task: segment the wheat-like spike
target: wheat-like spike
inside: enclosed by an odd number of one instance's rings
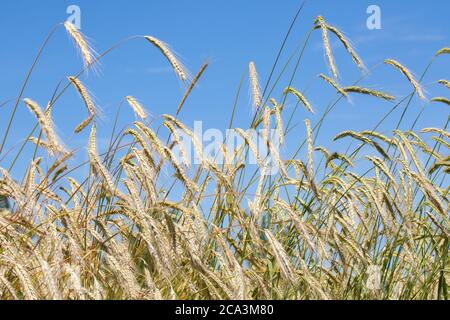
[[[203,150],[201,141],[199,139],[195,133],[186,126],[180,121],[174,117],[166,114],[165,113],[162,117],[172,122],[173,123],[178,127],[187,135],[191,138],[195,150],[199,158],[199,160],[203,162],[204,158]]]
[[[364,130],[366,131],[361,131],[360,134],[370,136],[376,138],[377,138],[389,144],[393,143],[392,142],[391,139],[390,139],[384,135],[375,131],[371,130]]]
[[[113,179],[107,169],[102,163],[99,156],[97,151],[96,140],[96,127],[95,123],[92,127],[89,141],[88,152],[90,161],[93,168],[100,174],[104,181],[107,188],[111,195],[114,195],[120,198],[125,198],[118,190],[113,181]]]
[[[418,95],[420,99],[425,100],[426,98],[423,90],[421,86],[418,81],[414,78],[411,72],[404,66],[397,61],[392,59],[385,59],[384,63],[392,66],[399,70],[408,80],[411,84]]]
[[[1,173],[3,177],[0,181],[0,190],[2,195],[12,197],[15,201],[20,202],[19,205],[21,206],[25,205],[24,200],[23,202],[24,194],[20,186],[12,179],[7,170],[4,169],[0,167],[0,173]]]
[[[58,287],[57,280],[55,277],[55,275],[48,262],[43,259],[40,255],[36,253],[42,272],[44,276],[45,282],[48,288],[48,290],[51,295],[52,299],[57,300],[62,300],[62,296],[60,291]]]
[[[132,160],[136,158],[135,154],[131,153],[127,153],[125,156],[120,159],[119,163],[123,166],[126,164],[131,164],[132,166]]]
[[[54,151],[52,146],[51,144],[47,142],[42,140],[43,139],[39,139],[36,137],[30,137],[28,140],[36,145],[37,145],[42,148],[48,150],[50,153]]]
[[[85,104],[86,107],[90,115],[95,115],[97,114],[95,106],[88,92],[88,91],[79,79],[75,77],[71,76],[67,78],[70,82],[75,88],[79,94]]]
[[[274,159],[277,164],[280,171],[283,177],[287,178],[287,172],[283,161],[282,160],[278,151],[275,147],[271,140],[270,141],[269,139],[267,144],[269,148],[270,153]]]
[[[259,167],[262,168],[263,166],[263,162],[259,154],[258,149],[254,142],[252,140],[248,133],[241,129],[241,128],[234,129],[245,141],[256,160]]]
[[[320,146],[316,147],[313,149],[316,151],[322,152],[325,157],[326,158],[330,157],[331,153],[324,147]]]
[[[255,108],[259,108],[261,105],[262,99],[261,90],[260,88],[258,76],[254,62],[250,62],[249,65],[249,71],[251,88],[253,104]]]
[[[332,79],[323,74],[320,74],[319,77],[326,81],[328,83],[340,94],[346,97],[349,95]]]
[[[52,178],[52,183],[55,183],[60,176],[65,172],[67,171],[68,167],[67,165],[63,165],[56,170]],[[42,188],[42,192],[45,193],[46,193],[45,196],[52,199],[60,199],[58,196],[51,191],[47,189],[47,186],[46,188]]]
[[[414,172],[411,172],[411,174],[416,181],[417,181],[419,186],[424,190],[426,195],[430,201],[437,210],[436,210],[440,215],[443,219],[448,221],[448,209],[449,208],[445,209],[446,207],[441,201],[435,190],[435,186],[421,173],[418,174]]]
[[[141,151],[137,150],[138,149],[133,148],[131,153],[137,160],[140,166],[140,168],[133,166],[127,165],[131,169],[127,172],[135,171],[135,175],[141,182],[141,184],[145,186],[146,191],[148,199],[153,203],[155,202],[157,197],[157,193],[155,187],[155,169],[154,171],[155,166],[152,158],[149,158],[145,150]]]
[[[80,193],[84,198],[86,196],[82,187],[74,178],[71,177],[67,178],[67,179],[70,185],[72,190],[72,194],[75,195],[76,193]]]
[[[166,121],[162,125],[166,126],[172,135],[174,142],[178,145],[182,159],[183,163],[186,167],[189,167],[190,163],[187,150],[186,149],[180,138],[180,136],[175,128],[170,122]]]
[[[265,234],[272,249],[272,251],[280,267],[280,271],[285,279],[293,284],[296,284],[296,279],[295,272],[287,254],[280,242],[275,238],[271,231],[265,229]]]
[[[343,242],[349,246],[351,250],[348,251],[353,255],[353,253],[356,253],[357,255],[362,261],[367,262],[367,258],[363,251],[361,249],[357,242],[345,236],[338,235],[338,238],[342,240]],[[341,224],[345,223],[343,219],[338,216],[337,218],[338,220]]]
[[[311,124],[309,119],[305,119],[305,124],[307,133],[307,137],[308,155],[307,154],[308,162],[308,170],[311,176],[314,177],[314,173],[313,156],[314,149],[313,144],[313,130],[312,132]]]
[[[438,160],[433,164],[429,170],[429,174],[431,175],[432,174],[438,169],[442,167],[444,167],[444,171],[447,172],[450,168],[450,156],[445,159],[439,160]]]
[[[376,90],[355,86],[348,86],[341,89],[347,93],[357,93],[362,94],[369,95],[383,99],[388,100],[393,100],[397,99],[393,96]]]
[[[30,110],[36,117],[40,125],[42,130],[46,136],[49,145],[51,149],[49,150],[52,154],[54,152],[63,154],[67,152],[66,151],[60,142],[57,136],[54,131],[54,127],[50,117],[46,116],[42,110],[37,103],[29,99],[24,99],[25,103]]]
[[[438,83],[443,85],[449,89],[450,89],[450,81],[442,79],[443,80],[439,80]]]
[[[389,155],[386,152],[379,144],[363,135],[359,133],[351,131],[344,131],[337,135],[334,139],[334,141],[338,140],[345,137],[349,136],[353,138],[361,141],[366,144],[368,144],[372,146],[381,154],[386,158],[389,159]]]
[[[401,140],[403,145],[409,153],[414,164],[415,165],[422,176],[425,176],[422,165],[421,165],[418,157],[411,144],[411,142],[404,133],[398,130],[394,130],[394,133],[399,136]]]
[[[420,131],[423,133],[428,133],[432,132],[433,133],[437,133],[441,135],[445,136],[445,137],[450,139],[450,132],[448,132],[442,129],[438,128],[425,128]]]
[[[96,54],[87,41],[82,33],[70,22],[66,21],[64,24],[65,29],[80,51],[82,56],[85,68],[89,67],[95,63],[95,58]]]
[[[134,124],[149,140],[154,149],[155,149],[162,160],[166,159],[166,153],[163,147],[164,147],[162,143],[155,133],[151,129],[141,122],[135,122]]]
[[[186,251],[189,256],[192,267],[199,272],[199,274],[204,281],[210,286],[217,287],[221,289],[226,295],[229,299],[233,299],[234,295],[233,294],[218,276],[216,273],[212,272],[209,267],[205,265],[204,261],[200,257],[200,253],[198,249],[189,241],[184,241],[186,242],[185,246],[189,246]]]
[[[315,24],[319,24],[319,26],[322,32],[323,45],[330,69],[334,78],[338,78],[338,73],[337,68],[335,64],[334,59],[331,48],[328,35],[328,27],[322,16],[318,16],[316,19]]]
[[[145,282],[147,286],[151,291],[153,294],[153,299],[151,300],[163,300],[162,295],[160,291],[156,285],[151,274],[150,273],[146,267],[144,270],[145,280]]]
[[[449,240],[450,236],[450,233],[448,229],[444,226],[438,220],[431,212],[427,211],[426,213],[428,216],[437,227],[442,230],[442,231],[446,236]]]
[[[151,165],[151,167],[155,167],[155,163],[152,154],[152,152],[147,144],[145,140],[141,135],[140,133],[135,130],[130,128],[124,132],[124,135],[128,134],[132,136],[140,145],[142,148],[147,163]],[[130,153],[121,160],[125,163],[135,157],[134,155]]]
[[[145,39],[152,43],[155,47],[159,49],[169,62],[180,80],[185,81],[189,80],[188,79],[188,74],[184,67],[178,60],[172,52],[167,44],[158,39],[155,38],[151,36],[145,36]]]
[[[273,98],[270,98],[269,101],[273,106],[274,107],[278,106],[280,107],[280,111],[284,110],[283,109],[283,105],[279,105],[277,101]]]
[[[182,99],[177,109],[176,115],[177,113],[177,116],[180,112],[182,108],[188,97],[196,85],[202,75],[207,68],[209,64],[208,62],[207,62],[202,65],[202,66],[194,78],[191,82]]]
[[[446,104],[450,106],[450,100],[444,97],[436,97],[429,100],[432,102],[438,102]]]
[[[128,103],[131,107],[137,116],[141,118],[142,119],[146,119],[148,116],[146,111],[142,105],[134,98],[131,96],[127,96],[126,99]]]
[[[165,146],[163,146],[163,148],[168,158],[172,164],[178,176],[187,189],[194,193],[200,192],[198,187],[194,182],[189,179],[173,153],[170,149]]]
[[[288,87],[284,90],[284,94],[287,95],[288,93],[292,93],[306,108],[309,112],[314,113],[314,111],[311,105],[308,101],[303,95],[303,94],[299,92],[299,91],[292,87]]]
[[[85,288],[83,288],[82,281],[81,282],[79,267],[77,266],[73,266],[69,264],[65,263],[64,268],[65,272],[68,273],[70,286],[74,292],[77,297],[83,299],[85,298]]]
[[[450,47],[446,47],[441,49],[436,53],[436,56],[438,56],[442,54],[450,54]]]
[[[308,231],[308,226],[293,209],[292,207],[283,201],[279,201],[277,200],[276,199],[275,204],[279,206],[286,211],[291,218],[294,222],[295,226],[298,230],[298,231],[301,235],[307,242],[311,250],[316,251],[316,247],[313,242]]]
[[[327,28],[338,37],[338,38],[344,46],[347,51],[351,56],[358,68],[364,71],[366,70],[366,68],[363,62],[356,52],[355,50],[348,39],[336,28],[335,27],[328,24],[327,23]]]
[[[450,143],[439,137],[432,137],[432,139],[436,141],[440,144],[444,146],[448,149],[450,149]],[[434,154],[434,152],[432,152],[431,148],[430,148],[424,143],[422,144],[426,146],[421,146],[422,149],[426,152],[432,154]]]
[[[313,144],[313,133],[309,119],[305,119],[305,123],[307,134],[307,146],[308,150],[307,157],[308,160],[307,165],[307,169],[304,173],[308,172],[307,176],[311,186],[314,190],[313,192],[314,192],[319,200],[321,196],[319,192],[316,187],[315,180],[315,176],[313,158],[314,147]]]
[[[274,107],[276,122],[276,129],[278,134],[279,142],[280,145],[284,144],[284,135],[283,122],[281,114],[281,107],[277,105]]]
[[[301,171],[308,181],[311,189],[316,197],[316,198],[320,200],[322,196],[321,197],[321,192],[315,183],[314,178],[309,172],[306,165],[301,161],[299,160],[291,160],[290,163],[292,163],[296,172],[297,175],[299,175]]]
[[[92,290],[94,291],[89,293],[92,297],[94,300],[99,301],[104,300],[105,295],[105,291],[103,287],[100,283],[98,279],[95,276],[94,279],[93,288]]]
[[[109,254],[105,254],[105,261],[111,268],[119,277],[119,281],[121,285],[125,290],[131,299],[136,298],[138,290],[138,285],[135,277],[132,272],[132,267],[120,263],[120,259],[116,259],[115,255]]]
[[[2,284],[4,288],[3,291],[3,293],[5,293],[5,289],[7,289],[14,300],[19,300],[19,298],[17,295],[16,290],[11,283],[5,276],[5,272],[6,271],[2,270],[0,272],[0,284]]]
[[[206,163],[208,167],[208,169],[212,171],[218,179],[226,188],[228,190],[232,193],[233,188],[233,184],[230,178],[232,178],[232,175],[229,175],[220,170],[216,164],[212,161],[210,160],[206,160]]]
[[[366,158],[370,161],[382,171],[391,181],[394,185],[396,185],[396,181],[394,177],[387,166],[385,162],[381,159],[377,157],[366,156]]]
[[[23,191],[24,190],[27,199],[31,199],[32,195],[36,188],[36,171],[40,170],[39,165],[39,164],[42,160],[42,158],[37,158],[33,161],[32,161],[30,165],[24,182],[22,186]]]
[[[85,129],[92,121],[94,119],[94,115],[92,113],[89,117],[84,120],[74,129],[74,133],[78,134],[79,133]]]
[[[331,162],[332,161],[337,159],[345,163],[349,166],[352,167],[354,166],[350,158],[343,154],[342,154],[335,152],[333,153],[327,157],[326,162],[326,166],[328,166]]]
[[[25,299],[30,300],[37,300],[38,296],[35,288],[32,281],[29,273],[26,269],[17,259],[3,253],[0,257],[0,261],[2,260],[8,264],[13,268],[15,273],[21,284],[25,298]]]

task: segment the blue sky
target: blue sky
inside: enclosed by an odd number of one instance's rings
[[[9,100],[17,97],[29,67],[46,36],[53,27],[67,19],[66,8],[73,3],[81,8],[82,32],[90,38],[97,52],[103,52],[119,41],[131,35],[152,35],[170,44],[194,75],[205,59],[210,61],[210,66],[180,115],[181,121],[192,127],[195,120],[202,120],[205,127],[225,129],[228,125],[238,84],[250,61],[254,61],[263,83],[267,79],[280,45],[300,2],[291,0],[281,1],[232,0],[224,1],[150,1],[96,0],[46,1],[2,0],[0,4],[0,71],[0,103],[8,102],[0,108],[0,133],[4,132],[13,104]],[[359,54],[369,68],[388,58],[397,59],[419,76],[437,50],[450,44],[448,15],[450,4],[447,0],[421,1],[354,0],[348,1],[310,0],[302,12],[290,36],[276,73],[294,50],[303,41],[316,16],[320,14],[330,23],[342,30],[353,42]],[[132,95],[141,101],[152,115],[173,114],[183,94],[183,89],[161,54],[143,40],[134,40],[127,43],[102,60],[100,73],[82,78],[103,111],[103,117],[99,127],[99,141],[108,136],[118,106],[126,95]],[[82,61],[61,26],[49,42],[24,94],[45,106],[59,82],[81,70]],[[314,125],[331,100],[336,97],[333,91],[317,78],[318,73],[328,73],[321,43],[320,32],[315,32],[309,42],[299,70],[292,85],[303,91],[317,111],[313,116],[300,109],[294,115],[293,124],[300,124],[287,137],[287,144],[296,146],[305,137],[303,119],[308,116]],[[341,101],[330,115],[319,136],[318,143],[336,151],[343,146],[330,141],[339,131],[371,129],[390,108],[390,104],[371,98],[353,96],[351,102]],[[60,135],[69,147],[80,147],[86,144],[87,133],[77,136],[71,134],[74,127],[86,117],[85,109],[74,90],[68,90],[55,107],[53,115]],[[360,85],[386,91],[400,97],[410,94],[410,84],[392,67],[380,65]],[[18,145],[36,122],[24,105],[20,104],[5,151]],[[431,97],[447,93],[435,84],[438,79],[450,78],[450,57],[440,57],[433,65],[423,82]],[[343,85],[351,85],[361,75],[340,44],[333,37],[332,44]],[[246,127],[251,120],[252,112],[247,79],[239,99],[235,126]],[[448,116],[448,107],[432,104],[418,123],[418,127],[442,126]],[[368,30],[366,8],[374,3],[381,8],[382,30]],[[406,117],[404,129],[408,127],[421,109],[421,101],[414,100]],[[287,73],[272,95],[278,100],[289,79],[293,66],[289,65]],[[120,122],[121,128],[136,119],[131,111],[124,107]],[[400,109],[380,129],[384,132],[395,129]],[[0,164],[6,168],[12,156],[7,156]],[[288,101],[287,116],[292,110],[294,100]],[[19,163],[15,171],[22,171],[24,163]]]

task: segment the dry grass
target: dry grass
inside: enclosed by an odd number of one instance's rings
[[[268,129],[275,126],[281,143],[304,149],[306,160],[296,155],[286,158],[279,154],[268,135],[264,135],[265,144],[282,169],[277,175],[267,176],[263,157],[247,132],[241,129],[235,131],[244,138],[233,151],[222,145],[223,156],[234,161],[222,165],[206,158],[198,140],[190,129],[176,117],[164,114],[160,127],[139,121],[122,133],[115,132],[105,154],[97,150],[96,113],[92,100],[77,77],[67,78],[80,94],[90,116],[74,130],[78,133],[92,123],[90,139],[87,143],[89,162],[73,165],[75,152],[67,152],[55,133],[49,110],[45,112],[33,101],[26,99],[25,103],[35,116],[45,139],[33,137],[34,131],[26,138],[43,158],[27,159],[17,156],[22,165],[29,164],[21,182],[16,182],[0,161],[0,252],[0,299],[448,299],[450,222],[448,212],[449,134],[446,127],[403,132],[395,128],[382,134],[370,128],[362,132],[346,131],[334,138],[357,141],[343,154],[314,145],[318,127],[314,121],[305,120],[306,132],[301,138],[288,135],[290,123],[282,121],[289,116],[284,105],[289,92],[309,111],[314,112],[307,99],[289,84],[283,95],[283,103],[261,94],[255,66],[249,65],[254,104],[258,109],[252,126]],[[361,70],[364,65],[344,35],[319,17],[311,28],[321,30],[327,59],[333,78],[338,76],[329,43],[328,32],[335,33]],[[337,100],[351,93],[371,95],[385,103],[395,97],[378,91],[354,86],[341,87],[335,80],[321,74],[323,79],[337,91]],[[166,45],[153,37],[146,37],[168,60],[179,78],[185,82],[187,73]],[[176,157],[174,147],[182,146],[178,128],[190,138],[200,162],[190,167],[186,150]],[[66,24],[66,28],[82,53],[86,66],[93,64],[93,55],[82,35]],[[406,76],[420,98],[424,98],[422,87],[409,70],[394,60],[385,60]],[[127,96],[127,101],[141,120],[147,119],[147,112],[133,97]],[[178,109],[178,113],[206,68],[206,63],[191,83]],[[368,285],[374,265],[380,270],[380,282],[375,287]],[[88,173],[77,180],[74,176],[76,168],[85,168]],[[256,157],[258,166],[247,165],[250,153]],[[435,107],[432,112],[443,112],[448,117],[448,109]],[[432,100],[449,104],[447,98],[436,98]],[[273,107],[262,104],[267,99]]]

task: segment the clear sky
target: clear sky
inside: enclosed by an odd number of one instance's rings
[[[195,120],[202,120],[205,127],[225,129],[228,125],[238,84],[250,61],[254,61],[262,82],[266,81],[283,38],[301,2],[297,0],[272,1],[242,0],[213,1],[209,0],[183,1],[66,0],[50,1],[1,0],[0,5],[0,105],[0,130],[2,138],[15,99],[39,48],[50,30],[67,19],[66,7],[73,4],[81,8],[81,31],[90,38],[97,52],[101,53],[122,39],[134,35],[152,35],[170,44],[194,75],[205,59],[210,61],[210,66],[180,115],[183,122],[192,127]],[[316,16],[320,14],[330,23],[342,30],[352,41],[372,74],[360,84],[367,87],[384,90],[401,98],[410,93],[410,85],[400,74],[389,66],[379,65],[385,58],[396,58],[419,77],[437,50],[450,44],[450,20],[448,16],[450,5],[448,0],[419,1],[311,0],[306,5],[294,27],[283,54],[276,75],[297,46],[303,42]],[[135,40],[127,43],[111,53],[102,60],[100,73],[81,78],[86,84],[103,111],[99,132],[101,144],[113,122],[116,109],[126,95],[131,95],[139,99],[154,116],[175,112],[183,90],[167,63],[157,50],[143,40]],[[59,82],[81,70],[82,62],[61,26],[47,45],[24,94],[45,106]],[[292,86],[304,91],[317,113],[312,116],[301,109],[294,115],[293,124],[300,124],[287,137],[287,144],[297,145],[305,137],[303,119],[308,116],[314,125],[335,95],[316,75],[328,72],[322,48],[320,32],[315,31],[309,43]],[[336,151],[340,146],[331,141],[335,134],[343,130],[358,130],[371,129],[390,108],[390,104],[371,98],[353,96],[351,102],[341,101],[330,115],[319,136],[318,143]],[[71,89],[58,101],[53,114],[60,135],[69,147],[78,147],[86,144],[87,132],[79,136],[72,136],[73,128],[87,116],[85,110],[77,94]],[[436,60],[423,82],[430,96],[445,95],[446,91],[435,84],[438,79],[450,79],[450,56]],[[35,123],[35,119],[21,102],[5,151],[19,144]],[[332,37],[332,45],[343,85],[351,85],[361,75],[338,41]],[[417,127],[442,126],[448,116],[448,106],[431,104]],[[248,84],[246,79],[238,104],[235,126],[247,127],[252,114]],[[382,30],[369,30],[366,25],[367,7],[376,3],[381,9]],[[404,130],[420,112],[421,102],[414,100],[406,117]],[[272,94],[278,101],[292,71],[292,63],[280,85]],[[394,129],[401,110],[399,109],[380,130],[385,132]],[[135,119],[131,111],[125,108],[120,119],[121,128]],[[293,107],[293,100],[287,102],[287,116]],[[7,167],[12,157],[7,157],[0,165]]]

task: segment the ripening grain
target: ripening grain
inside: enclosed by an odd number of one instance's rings
[[[448,256],[450,232],[448,175],[450,171],[448,116],[449,99],[442,92],[430,101],[421,101],[422,111],[435,113],[443,123],[421,128],[422,113],[413,107],[418,101],[395,101],[395,96],[350,82],[340,86],[329,35],[336,36],[359,69],[365,68],[347,36],[319,16],[311,25],[312,30],[321,29],[326,63],[317,58],[318,67],[331,69],[331,77],[320,74],[318,98],[310,91],[308,99],[297,88],[309,80],[302,72],[292,75],[275,67],[265,106],[255,65],[252,61],[248,66],[253,106],[259,109],[254,119],[245,124],[248,105],[237,98],[235,109],[226,102],[231,115],[223,120],[231,134],[206,144],[192,127],[192,119],[201,120],[204,112],[187,100],[209,63],[203,65],[185,92],[168,88],[164,95],[173,95],[177,105],[168,105],[150,120],[143,105],[130,95],[125,99],[138,120],[120,107],[108,109],[107,115],[117,113],[115,120],[98,121],[96,107],[84,84],[75,76],[68,77],[69,85],[57,91],[45,110],[32,100],[24,99],[38,130],[16,130],[11,149],[0,157],[0,299],[137,300],[237,300],[399,299],[448,300],[450,260]],[[76,112],[89,114],[74,130],[79,134],[91,125],[89,137],[75,136],[77,143],[86,139],[83,149],[78,145],[67,153],[55,129],[65,105],[59,100],[72,85],[82,99]],[[361,129],[361,123],[349,121],[347,128],[333,138],[330,134],[343,124],[328,116],[350,108],[355,115],[367,115],[367,105],[349,105],[347,97],[354,94],[376,97],[377,109],[386,111],[381,119],[369,119],[373,125]],[[145,39],[159,49],[183,83],[188,79],[186,71],[166,44],[148,35]],[[82,54],[86,68],[95,63],[94,54],[83,35],[67,22],[64,26]],[[407,79],[419,97],[425,99],[424,91],[410,70],[394,60],[385,60]],[[429,79],[429,88],[444,91],[450,86],[447,80]],[[397,107],[410,113],[398,127],[394,127]],[[126,92],[114,92],[119,97],[108,105],[121,106]],[[59,135],[73,144],[73,131]],[[181,108],[186,105],[189,121],[180,116]],[[145,94],[155,94],[150,83]],[[0,108],[2,120],[9,108]],[[317,109],[315,115],[309,99],[315,102]],[[304,119],[302,107],[307,110],[309,119]],[[304,50],[311,50],[311,42],[306,42]],[[449,54],[448,47],[436,55]],[[242,128],[234,129],[236,119]],[[400,93],[407,98],[412,92]]]
[[[171,50],[167,44],[162,41],[151,36],[145,36],[145,40],[146,39],[157,48],[160,50],[163,55],[164,55],[171,65],[174,71],[179,78],[179,79],[183,81],[187,81],[188,77],[187,72],[184,67],[179,61]]]

